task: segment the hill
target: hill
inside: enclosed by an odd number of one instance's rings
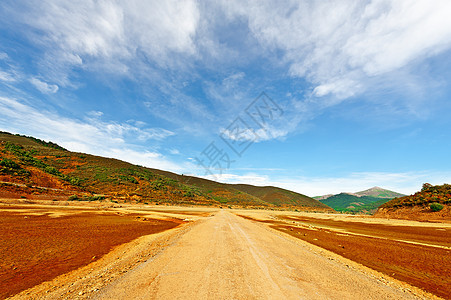
[[[370,212],[376,209],[382,204],[390,200],[391,199],[386,199],[368,196],[361,196],[361,197],[350,194],[345,193],[341,193],[327,198],[328,199],[321,200],[321,202],[333,208],[338,211],[344,212],[359,213],[363,213]]]
[[[278,208],[292,208],[297,207],[305,209],[324,210],[332,210],[327,206],[307,196],[274,187],[257,187],[249,185],[237,185],[225,184],[197,177],[180,175],[171,172],[134,165],[120,160],[79,153],[71,152],[51,142],[46,142],[36,138],[0,132],[0,198],[17,198],[66,200],[127,202],[149,204],[220,205],[247,207]]]
[[[259,187],[251,185],[243,184],[236,184],[231,186],[235,187],[234,188],[241,191],[259,198],[266,202],[276,206],[281,206],[287,204],[295,206],[307,207],[322,208],[324,204],[310,197],[284,189],[270,186]]]
[[[446,220],[451,220],[451,184],[446,184],[433,186],[432,184],[425,183],[420,191],[412,195],[396,198],[381,205],[375,215],[379,217],[384,217],[419,220],[423,221]]]
[[[375,212],[378,207],[383,204],[395,197],[404,196],[404,195],[399,193],[388,190],[378,187],[374,187],[369,189],[362,191],[354,193],[342,193],[334,195],[329,195],[314,197],[316,199],[338,211],[344,212],[359,213],[371,213]]]
[[[393,198],[405,196],[404,194],[399,193],[385,189],[378,187],[374,187],[360,192],[355,193],[356,195],[361,196],[369,196],[379,198],[388,198],[393,199]]]
[[[326,194],[328,195],[317,196],[311,197],[317,200],[323,200],[328,198],[332,196],[334,196],[334,194]]]

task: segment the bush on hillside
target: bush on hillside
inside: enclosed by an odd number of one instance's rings
[[[435,203],[431,203],[430,205],[430,209],[435,212],[442,210],[445,207],[442,204],[434,202]]]
[[[11,169],[20,169],[20,166],[12,160],[8,159],[5,158],[0,161],[0,166]]]
[[[429,204],[435,203],[443,205],[449,205],[451,202],[451,185],[449,184],[438,185],[434,186],[426,183],[423,186],[421,191],[414,194],[410,196],[406,196],[394,199],[386,203],[381,206],[383,208],[396,208],[403,207],[423,206],[427,207],[431,205]]]

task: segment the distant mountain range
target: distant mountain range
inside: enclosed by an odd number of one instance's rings
[[[234,206],[256,208],[278,208],[323,211],[333,211],[330,207],[319,201],[299,193],[271,186],[262,187],[244,184],[225,184],[197,177],[176,174],[171,172],[134,165],[120,160],[79,153],[71,152],[54,143],[45,141],[32,137],[11,134],[6,132],[0,132],[0,198],[52,199],[56,201],[61,200],[86,201],[105,201],[117,203],[123,203],[193,205]]]
[[[378,207],[394,198],[406,196],[405,195],[378,187],[374,187],[366,190],[354,193],[343,193],[332,195],[334,194],[312,197],[316,199],[338,211],[356,213],[373,213]]]

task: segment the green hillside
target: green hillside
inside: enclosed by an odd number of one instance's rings
[[[339,193],[341,194],[334,195],[328,198],[320,201],[338,211],[345,212],[369,212],[376,209],[382,204],[390,200],[391,199],[383,199],[375,197],[369,196],[362,196],[360,197],[349,194],[343,193]]]
[[[0,131],[0,180],[2,187],[1,193],[5,195],[16,195],[25,198],[33,198],[46,195],[55,199],[61,199],[68,198],[80,200],[100,200],[122,202],[164,204],[211,205],[231,205],[245,207],[293,207],[330,210],[330,208],[316,200],[300,194],[272,187],[256,187],[248,185],[236,185],[224,184],[196,177],[180,175],[166,171],[148,168],[131,164],[120,160],[79,153],[71,152],[53,143],[44,141],[31,137],[15,135]]]
[[[396,197],[400,197],[405,195],[399,193],[388,190],[378,187],[375,187],[362,191],[354,193],[342,193],[334,195],[329,195],[313,197],[316,199],[338,211],[344,212],[359,213],[372,213],[381,205]]]

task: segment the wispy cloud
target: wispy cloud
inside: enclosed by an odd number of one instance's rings
[[[279,139],[284,137],[288,134],[287,130],[275,128],[270,126],[263,128],[259,128],[255,129],[249,128],[243,130],[235,131],[237,130],[223,129],[221,131],[221,136],[228,139],[233,141],[244,142],[261,142],[275,139]]]
[[[27,25],[26,29],[33,28],[32,32],[28,30],[24,33],[35,43],[44,49],[44,55],[41,59],[40,65],[43,76],[47,76],[46,80],[54,81],[63,86],[70,85],[70,75],[73,67],[106,72],[112,74],[124,74],[130,76],[130,68],[134,68],[139,61],[143,66],[149,59],[161,67],[166,68],[177,64],[174,55],[195,55],[196,49],[193,40],[195,35],[199,16],[197,5],[195,1],[172,0],[168,1],[151,1],[143,2],[134,0],[125,2],[109,1],[81,1],[73,2],[42,0],[37,6],[35,2],[3,3],[3,10],[10,15],[9,21],[13,27],[15,22]],[[24,26],[18,26],[19,31]]]
[[[160,153],[156,152],[152,152],[144,150],[140,151],[124,148],[121,149],[116,148],[112,149],[103,151],[103,155],[108,157],[120,159],[138,165],[146,166],[148,167],[175,172],[180,172],[184,170],[185,166],[172,162]]]
[[[421,189],[422,184],[426,182],[433,184],[451,183],[451,172],[423,171],[411,172],[392,173],[386,172],[365,172],[351,173],[341,177],[280,177],[276,178],[269,175],[263,175],[255,173],[248,173],[240,175],[228,173],[202,176],[208,179],[217,180],[221,182],[234,184],[238,183],[251,184],[259,186],[275,186],[298,192],[312,197],[315,196],[345,192],[358,192],[376,186],[399,192],[406,194],[412,194]]]
[[[0,79],[1,81],[12,82],[16,81],[16,79],[14,75],[8,72],[2,71],[0,69]]]
[[[333,95],[339,98],[347,98],[367,88],[367,78],[382,75],[404,67],[415,60],[435,55],[451,48],[451,20],[448,16],[451,10],[451,3],[445,0],[432,2],[425,0],[404,0],[402,1],[375,1],[367,2],[345,1],[334,1],[310,2],[289,1],[283,5],[273,1],[253,2],[230,1],[224,2],[224,7],[232,17],[247,19],[252,32],[262,45],[270,49],[278,49],[282,51],[285,62],[289,65],[291,75],[306,78],[314,85],[314,95],[318,97]]]
[[[49,84],[37,78],[31,78],[30,81],[39,91],[45,94],[53,94],[57,92],[59,88],[58,87],[57,85]]]
[[[150,151],[134,145],[130,141],[134,138],[139,140],[162,139],[175,134],[167,130],[158,128],[145,128],[141,129],[128,124],[123,124],[102,121],[97,118],[88,118],[84,121],[63,117],[53,112],[35,109],[31,106],[11,98],[0,97],[0,126],[3,130],[31,135],[58,143],[70,150],[117,158],[130,162],[151,167],[174,171],[180,171],[183,167],[172,162],[163,155],[155,151]]]
[[[181,152],[177,149],[170,149],[169,152],[170,154],[175,155],[179,155],[180,153]]]
[[[246,2],[238,1],[223,1],[207,4],[193,0],[149,1],[88,1],[66,2],[58,0],[48,0],[40,2],[10,1],[2,4],[3,14],[9,16],[3,22],[22,32],[40,51],[37,63],[39,79],[32,79],[39,90],[49,93],[65,87],[78,88],[76,70],[98,73],[106,81],[108,76],[124,77],[145,82],[153,88],[145,89],[143,101],[150,107],[149,112],[177,123],[178,118],[170,118],[165,113],[168,109],[178,110],[176,114],[184,121],[205,116],[203,124],[186,126],[187,131],[201,131],[218,122],[217,116],[227,119],[237,112],[242,102],[253,98],[272,80],[273,72],[304,79],[309,83],[299,100],[306,97],[319,98],[324,102],[323,108],[335,105],[348,98],[359,95],[375,86],[379,89],[381,84],[392,88],[396,80],[400,90],[417,89],[428,82],[411,81],[387,75],[402,70],[409,75],[411,66],[451,48],[451,25],[449,15],[451,4],[445,0],[432,2],[424,0],[374,1],[359,2],[351,1],[327,1],[323,2],[287,1],[282,5],[275,1]],[[202,89],[211,105],[206,105],[185,91],[184,87],[201,77],[198,70],[213,72],[218,75],[203,81]],[[241,70],[249,66],[251,61],[254,69],[264,72],[253,77]],[[298,122],[291,119],[284,131],[296,131]],[[0,73],[2,80],[13,80],[9,73]],[[406,103],[406,110],[415,114],[416,110]],[[308,106],[311,111],[322,106]],[[156,93],[164,97],[150,97]],[[263,61],[265,66],[255,66]],[[232,37],[226,32],[235,32]]]

